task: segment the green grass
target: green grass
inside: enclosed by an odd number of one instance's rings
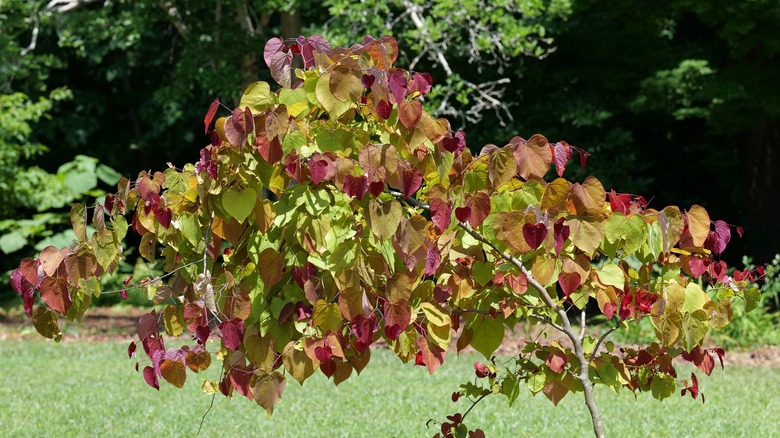
[[[127,344],[114,342],[94,343],[71,342],[58,345],[41,341],[1,341],[0,346],[0,432],[4,436],[194,436],[212,398],[200,392],[201,377],[190,373],[185,387],[179,390],[162,381],[160,393],[148,387],[125,354]],[[451,403],[450,395],[462,380],[474,375],[472,365],[477,356],[449,356],[446,364],[431,377],[423,367],[404,366],[388,351],[374,351],[374,358],[359,378],[354,376],[336,388],[319,373],[300,387],[292,378],[271,420],[260,407],[240,396],[230,401],[219,395],[203,426],[202,436],[330,437],[335,436],[374,437],[407,437],[432,436],[436,429],[426,429],[425,422],[431,418],[439,420],[452,413],[466,410],[465,402]],[[617,395],[602,387],[596,393],[608,436],[769,436],[777,434],[777,414],[780,410],[780,369],[737,368],[716,369],[703,383],[707,403],[676,396],[661,403],[642,393],[637,401],[627,390]],[[494,397],[475,407],[466,423],[483,428],[488,436],[590,436],[591,427],[581,394],[568,395],[557,408],[540,395],[535,398],[524,391],[511,409],[503,397]],[[215,378],[218,368],[213,365],[205,377]]]

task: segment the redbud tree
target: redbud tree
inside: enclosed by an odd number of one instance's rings
[[[761,294],[751,284],[756,272],[728,272],[725,262],[717,260],[731,238],[733,226],[711,219],[702,206],[650,208],[643,197],[607,191],[594,176],[575,183],[562,178],[567,164],[575,153],[584,168],[588,153],[563,141],[552,143],[541,135],[511,138],[505,146],[486,145],[476,154],[467,146],[465,133],[425,111],[422,104],[433,83],[430,75],[393,66],[399,49],[393,37],[368,38],[350,47],[332,47],[325,39],[317,36],[286,41],[274,38],[265,46],[264,57],[280,89],[263,82],[251,83],[232,112],[215,99],[203,121],[210,140],[196,163],[121,179],[116,191],[94,206],[74,204],[70,214],[76,240],[67,248],[46,247],[36,259],[25,258],[11,276],[12,286],[23,298],[24,308],[40,335],[59,340],[58,315],[78,321],[101,291],[100,277],[115,272],[123,255],[123,240],[129,230],[140,235],[140,256],[163,267],[163,275],[125,284],[144,289],[157,307],[139,320],[137,336],[127,349],[149,386],[159,388],[160,378],[180,388],[188,377],[215,365],[221,369],[220,381],[203,381],[204,392],[249,397],[271,414],[290,377],[301,384],[318,370],[337,385],[369,364],[372,345],[382,338],[401,361],[425,366],[433,374],[451,351],[471,346],[487,360],[474,365],[476,376],[451,396],[475,403],[490,394],[505,395],[512,404],[523,386],[557,403],[569,393],[582,392],[597,436],[604,433],[592,390],[595,384],[668,398],[677,392],[700,396],[696,375],[678,376],[678,356],[709,374],[725,352],[700,346],[709,329],[720,329],[732,320],[731,301],[744,299],[748,309],[756,306]],[[520,355],[496,360],[493,353],[519,321],[548,326],[562,333],[560,342],[528,342]],[[649,317],[658,340],[645,348],[614,349],[605,339],[613,330]],[[469,431],[460,412],[439,423],[441,436],[481,435],[481,430]],[[172,337],[188,333],[191,343],[167,349],[159,325]],[[611,325],[594,329],[587,324],[586,312],[602,314]]]

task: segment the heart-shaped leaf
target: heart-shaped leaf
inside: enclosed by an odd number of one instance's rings
[[[234,188],[230,188],[222,194],[222,204],[225,211],[228,214],[239,222],[244,222],[244,221],[254,209],[257,202],[257,194],[255,190],[251,188],[247,188],[243,190],[238,190]]]
[[[547,235],[547,227],[543,223],[533,224],[527,223],[523,225],[523,235],[526,242],[532,249],[537,249],[543,242]]]

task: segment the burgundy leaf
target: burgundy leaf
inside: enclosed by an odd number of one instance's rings
[[[570,159],[572,154],[570,145],[565,141],[560,141],[552,147],[553,156],[558,176],[562,177],[564,172],[567,161]]]
[[[198,344],[204,345],[211,333],[209,326],[203,325],[197,325],[195,332],[195,336],[197,340]]]
[[[370,90],[375,81],[375,77],[373,75],[367,74],[363,74],[361,80],[362,78],[362,85],[363,85],[365,89]]]
[[[321,362],[320,367],[321,372],[328,378],[331,378],[335,374],[336,370],[336,362],[332,359],[326,360],[328,361]],[[317,347],[320,348],[322,347]]]
[[[403,70],[398,69],[389,77],[388,83],[390,90],[397,103],[399,103],[403,100],[406,95],[407,91],[407,80]]]
[[[523,225],[523,235],[526,242],[532,249],[536,249],[542,244],[545,239],[547,235],[547,227],[543,223],[533,224],[527,223]]]
[[[363,175],[359,176],[347,175],[344,179],[344,183],[343,188],[345,192],[348,196],[356,198],[358,200],[362,200],[368,190],[368,181],[367,176]]]
[[[727,274],[727,264],[723,261],[717,261],[719,262],[709,264],[708,270],[709,274],[718,281],[721,282],[723,281]]]
[[[385,187],[385,182],[381,180],[376,180],[378,181],[374,181],[369,184],[369,192],[373,195],[371,196],[377,197],[384,191]]]
[[[419,91],[421,95],[425,95],[430,91],[432,84],[432,76],[428,73],[413,73],[412,81],[409,85],[410,88],[413,84],[417,91]]]
[[[321,160],[309,161],[309,167],[313,184],[318,184],[322,181],[327,178],[329,164],[327,160],[319,159]]]
[[[489,369],[486,364],[481,363],[477,361],[474,364],[474,366],[476,377],[481,378],[487,377],[490,374]]]
[[[135,350],[136,352],[137,345],[135,341],[131,341],[128,347],[127,354],[128,352],[128,357],[131,358],[135,355]]]
[[[211,103],[207,113],[204,119],[205,130],[204,134],[209,134],[209,127],[213,119],[220,104],[218,97]]]
[[[587,157],[591,155],[579,149],[578,150],[578,151],[580,159],[580,163],[583,170],[585,170],[586,167]]]
[[[392,112],[392,105],[389,101],[385,100],[380,100],[377,104],[377,114],[383,119],[387,120],[390,116]]]
[[[739,237],[742,238],[744,233],[743,227],[742,226],[738,226],[737,228],[736,226],[736,231]]]
[[[448,287],[444,290],[440,285],[436,285],[433,290],[434,298],[437,302],[442,303],[448,301],[451,296],[451,292]]]
[[[651,293],[644,289],[638,289],[635,300],[636,302],[636,308],[637,312],[648,313],[652,312],[652,305],[659,299],[658,295]]]
[[[242,343],[244,328],[244,321],[238,318],[234,318],[223,322],[219,325],[220,330],[226,347],[233,351],[237,351]]]
[[[148,385],[155,389],[159,391],[159,384],[157,374],[154,369],[150,366],[146,366],[143,370],[143,374],[144,378]]]
[[[369,346],[373,341],[374,334],[376,330],[376,321],[374,317],[367,317],[364,315],[358,315],[351,323],[353,333],[364,348]]]
[[[718,254],[722,253],[725,249],[731,237],[730,226],[725,222],[721,220],[717,220],[715,223],[716,247],[715,253]]]
[[[565,245],[565,241],[568,239],[570,232],[569,226],[564,224],[563,218],[562,218],[555,222],[553,227],[554,235],[554,244],[556,252],[556,255],[560,255],[561,252]]]
[[[604,306],[603,312],[605,316],[608,320],[611,320],[617,310],[617,305],[613,303],[605,303]]]
[[[392,341],[397,339],[403,331],[403,329],[400,325],[396,324],[391,324],[393,325],[386,325],[384,329],[384,332],[387,337]]]
[[[291,84],[291,75],[293,58],[293,54],[290,52],[278,52],[272,55],[270,65],[271,75],[275,81],[284,87],[289,87]]]
[[[322,363],[327,362],[332,356],[332,349],[328,346],[319,346],[315,348],[315,355],[317,359]]]
[[[430,200],[431,220],[439,232],[442,232],[450,226],[452,210],[452,201],[446,202],[438,198],[434,198]],[[459,222],[460,218],[458,218]]]
[[[629,318],[634,315],[633,295],[630,293],[625,293],[621,302],[619,314],[620,319],[624,320]]]
[[[471,216],[471,208],[469,207],[459,207],[455,209],[455,215],[457,220],[462,223],[468,222]]]
[[[120,289],[119,293],[122,300],[126,300],[128,298],[127,291],[126,289]]]
[[[558,282],[565,296],[568,296],[579,288],[581,284],[581,278],[579,273],[575,272],[561,272],[558,276]]]
[[[161,209],[157,208],[154,212],[156,218],[160,225],[166,229],[168,229],[170,225],[172,217],[172,212],[170,208]]]
[[[426,263],[424,277],[431,277],[435,274],[439,267],[441,260],[441,255],[437,245],[433,243],[427,252]]]
[[[401,177],[403,186],[402,190],[404,198],[410,197],[420,188],[422,181],[422,175],[420,171],[416,168],[412,167],[413,168],[405,168],[401,169]]]

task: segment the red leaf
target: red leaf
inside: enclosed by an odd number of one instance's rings
[[[407,90],[406,83],[407,85],[407,80],[403,70],[398,69],[389,77],[388,83],[390,90],[397,103],[401,103],[406,95]]]
[[[365,89],[370,90],[375,81],[376,78],[372,75],[368,74],[363,74],[361,80],[363,85]]]
[[[468,221],[472,228],[477,228],[490,213],[491,209],[489,196],[483,192],[479,192],[475,193],[470,193],[466,195],[465,201],[465,205],[471,208],[471,213]],[[457,210],[456,215],[457,217]]]
[[[635,309],[633,303],[633,295],[630,293],[625,293],[621,302],[619,313],[620,319],[624,320],[632,316],[633,316]]]
[[[422,176],[420,171],[416,168],[412,167],[411,169],[404,168],[400,170],[403,188],[402,189],[403,194],[404,198],[410,197],[420,188],[422,181]]]
[[[218,98],[211,103],[207,113],[204,119],[205,130],[204,134],[208,134],[210,125],[215,115],[220,103]]]
[[[451,296],[451,292],[448,287],[447,289],[442,289],[440,285],[436,285],[433,292],[434,298],[437,302],[442,303],[446,302]],[[453,320],[453,324],[458,319]]]
[[[416,88],[416,91],[419,91],[421,95],[425,95],[430,91],[432,83],[432,76],[428,73],[414,73],[412,80],[408,85],[408,87],[412,92],[411,88]]]
[[[717,261],[719,262],[709,264],[708,270],[709,274],[718,281],[722,282],[724,278],[727,274],[727,264],[723,261]]]
[[[430,342],[424,337],[420,337],[418,340],[418,347],[420,348],[420,352],[422,356],[422,361],[427,367],[430,374],[433,374],[438,367],[441,366],[445,359],[446,355],[446,351],[440,348],[436,345]]]
[[[272,139],[268,139],[264,130],[257,134],[255,145],[259,153],[264,160],[270,164],[275,164],[280,161],[284,153],[279,140],[276,136]]]
[[[637,292],[635,302],[636,300],[636,309],[638,312],[649,313],[652,311],[652,305],[659,299],[658,295],[652,293],[644,289],[639,289]]]
[[[238,318],[235,318],[230,320],[222,322],[219,326],[222,337],[227,348],[233,351],[237,351],[242,343],[244,328],[244,321]]]
[[[458,221],[463,223],[468,221],[470,219],[471,215],[471,208],[469,207],[459,207],[455,209],[455,215]]]
[[[131,341],[128,347],[127,354],[128,352],[128,357],[131,358],[135,355],[135,350],[136,352],[137,345],[135,341]]]
[[[16,268],[12,273],[10,277],[12,289],[18,293],[22,297],[24,309],[28,316],[31,316],[32,312],[32,308],[34,301],[34,290],[32,285],[27,280],[22,272],[21,268]]]
[[[351,323],[352,327],[352,331],[362,345],[362,347],[367,347],[373,343],[373,338],[376,331],[376,322],[375,318],[362,315],[358,315]],[[384,331],[387,335],[387,326]]]
[[[439,232],[442,232],[448,228],[451,223],[452,205],[451,201],[447,202],[437,198],[430,199],[431,220]],[[468,221],[468,218],[464,219]],[[460,218],[458,218],[459,222]]]
[[[731,237],[730,226],[725,222],[721,220],[716,220],[715,225],[716,247],[714,252],[718,254],[722,253],[725,249]]]
[[[160,224],[162,226],[166,229],[168,229],[170,225],[172,217],[172,212],[170,208],[163,209],[157,208],[154,212],[155,217]]]
[[[384,191],[385,187],[385,182],[381,180],[376,180],[378,181],[374,181],[369,184],[369,192],[373,195],[371,196],[377,197]]]
[[[692,274],[694,278],[698,278],[706,272],[710,261],[695,256],[691,256],[688,263]]]
[[[422,114],[422,103],[418,100],[411,101],[402,100],[399,104],[398,111],[399,119],[403,125],[407,129],[411,131],[417,126],[420,121]]]
[[[578,151],[580,159],[580,163],[583,170],[585,170],[586,166],[587,158],[590,154],[578,149]]]
[[[393,325],[386,325],[384,329],[384,332],[388,339],[392,341],[397,339],[398,337],[403,331],[402,327],[396,324],[391,324]]]
[[[550,369],[557,374],[561,374],[564,370],[564,367],[567,362],[567,357],[563,352],[559,350],[555,350],[548,356],[545,362]]]
[[[197,340],[198,344],[205,344],[211,333],[210,327],[203,325],[197,325],[195,332],[195,336]]]
[[[561,252],[565,245],[565,241],[568,239],[570,232],[569,226],[564,224],[562,217],[555,223],[553,227],[554,235],[554,244],[556,252],[556,255],[560,255]]]
[[[368,190],[368,181],[367,176],[363,175],[359,176],[347,175],[344,179],[343,189],[348,196],[356,198],[358,200],[362,200]]]
[[[617,310],[617,305],[613,303],[605,303],[603,312],[605,316],[608,320],[611,320]]]
[[[451,396],[451,400],[454,402],[457,402],[460,397],[460,392],[453,392]]]
[[[392,112],[392,105],[389,101],[385,100],[380,100],[377,104],[377,114],[383,119],[387,120],[390,116]]]
[[[322,372],[327,378],[331,378],[335,374],[336,370],[336,362],[332,359],[325,361],[321,361],[320,368]],[[322,347],[317,347],[320,348]]]
[[[451,137],[446,137],[441,140],[441,145],[445,150],[450,152],[454,152],[455,157],[458,157],[466,147],[466,140],[465,131],[459,130]]]
[[[738,226],[736,229],[736,231],[739,237],[742,238],[744,233],[743,227],[742,226]]]
[[[490,373],[488,368],[486,364],[483,364],[477,361],[474,364],[474,366],[476,377],[481,378],[487,377]]]
[[[269,39],[264,48],[264,52],[263,54],[264,60],[267,66],[271,68],[272,58],[276,53],[285,51],[286,47],[283,39],[278,37]]]
[[[122,300],[126,300],[128,296],[127,294],[127,290],[125,289],[120,289],[119,293]]]
[[[329,164],[328,161],[320,159],[320,160],[309,161],[309,166],[312,182],[317,185],[327,177]]]
[[[437,245],[433,243],[427,252],[426,263],[424,277],[431,277],[435,274],[438,269],[440,265],[441,259],[441,255]]]
[[[423,360],[422,353],[418,351],[415,357],[415,366],[425,366],[425,362]]]
[[[547,227],[543,223],[533,224],[527,223],[523,225],[523,235],[526,242],[532,249],[537,249],[544,241],[547,235]]]
[[[289,87],[291,83],[291,71],[293,59],[293,55],[290,51],[286,53],[282,52],[278,52],[272,55],[270,67],[271,75],[275,81],[284,87]]]
[[[575,272],[561,272],[558,276],[558,282],[565,296],[568,296],[572,293],[578,289],[581,284],[581,278],[579,273]]]
[[[159,384],[156,372],[151,366],[146,366],[143,370],[143,374],[144,378],[148,385],[155,389],[159,391]]]
[[[317,359],[322,363],[328,362],[332,356],[332,349],[328,346],[319,346],[315,348],[315,355]]]
[[[552,150],[558,176],[562,177],[564,172],[566,163],[570,159],[572,154],[570,145],[565,141],[560,141],[553,146]]]
[[[59,277],[45,277],[41,282],[39,287],[41,299],[53,310],[54,310],[61,314],[65,314],[70,307],[72,303],[67,284],[65,280]]]

